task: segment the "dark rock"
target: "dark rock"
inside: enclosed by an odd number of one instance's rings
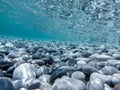
[[[40,59],[41,57],[41,53],[39,52],[37,52],[32,55],[32,59]]]
[[[1,78],[0,76],[0,90],[13,90],[13,85],[10,79],[6,78]]]
[[[65,69],[64,67],[63,69],[59,69],[55,71],[51,74],[50,81],[50,83],[53,83],[57,78],[61,78],[62,76],[67,75],[67,73],[71,72],[72,70],[67,68]]]
[[[12,66],[7,69],[7,73],[9,73],[13,74],[14,69],[15,71],[15,66]]]
[[[83,65],[82,67],[82,71],[85,75],[89,75],[93,73],[93,72],[97,72],[97,69],[95,67],[88,65]]]
[[[38,79],[32,78],[27,80],[26,80],[23,85],[23,87],[24,87],[29,90],[34,89],[38,89],[40,86],[40,81]]]
[[[82,51],[81,56],[87,58],[92,55],[91,53],[87,52],[83,52]]]
[[[3,71],[0,69],[0,77],[3,77],[4,75]]]

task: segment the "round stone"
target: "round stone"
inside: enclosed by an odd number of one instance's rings
[[[113,58],[114,58],[118,60],[120,60],[120,54],[113,54]]]
[[[35,70],[35,69],[31,64],[25,63],[20,65],[14,70],[13,75],[13,79],[15,80],[19,79],[17,80],[21,79],[25,79],[34,78],[36,77]]]
[[[71,78],[79,80],[85,80],[85,74],[84,73],[80,71],[75,71],[77,72],[73,72]]]
[[[45,82],[50,83],[50,75],[44,75],[46,74],[42,75],[39,77],[40,82]]]

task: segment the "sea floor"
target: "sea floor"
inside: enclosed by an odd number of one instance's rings
[[[38,41],[14,39],[0,39],[0,90],[120,90],[120,47],[116,46],[96,45],[83,45],[70,43],[52,42]]]

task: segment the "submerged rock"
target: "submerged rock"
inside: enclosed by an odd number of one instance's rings
[[[25,63],[20,65],[14,70],[13,75],[13,79],[15,80],[24,79],[35,78],[36,76],[35,69],[31,64]]]

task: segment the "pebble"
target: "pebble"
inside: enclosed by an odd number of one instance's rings
[[[35,69],[32,65],[28,63],[25,63],[20,65],[14,70],[13,75],[13,79],[16,80],[27,79],[31,78],[35,78],[36,76]]]
[[[77,72],[73,72],[71,78],[79,80],[85,80],[85,76],[86,77],[84,73],[80,71],[75,71]]]
[[[50,75],[44,74],[45,75],[41,75],[39,78],[40,82],[45,82],[50,83]]]
[[[40,90],[53,90],[53,86],[52,86],[49,84],[45,82],[42,82],[40,85]]]

